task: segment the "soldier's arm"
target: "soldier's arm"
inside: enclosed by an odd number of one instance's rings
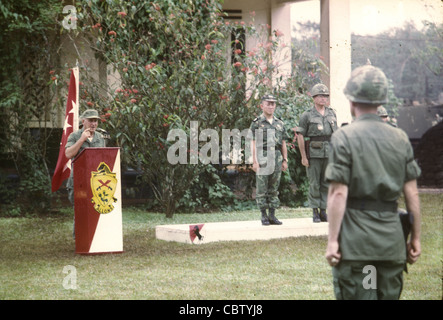
[[[339,182],[331,181],[329,186],[327,204],[328,220],[329,226],[328,241],[326,253],[326,258],[331,266],[336,265],[332,261],[333,258],[339,260],[341,256],[339,249],[338,239],[341,225],[345,212],[348,193],[348,186]]]
[[[407,245],[408,252],[407,261],[411,264],[415,263],[418,259],[421,253],[421,244],[420,240],[421,234],[421,222],[420,205],[416,179],[408,181],[404,185],[403,190],[407,211],[411,213],[413,217],[413,221],[411,231],[411,237],[409,242]]]
[[[252,156],[253,166],[252,168],[254,172],[257,172],[259,166],[258,164],[256,152],[256,142],[257,141],[253,140],[251,142],[251,152]]]
[[[65,156],[69,159],[71,159],[77,154],[81,147],[84,142],[88,139],[91,134],[90,133],[90,129],[85,129],[80,138],[71,146],[66,148],[65,151]]]
[[[297,140],[301,156],[302,165],[306,166],[307,168],[309,165],[309,160],[308,162],[305,146],[304,136],[300,133],[298,133],[297,138]]]
[[[282,171],[286,171],[288,167],[287,156],[287,145],[285,140],[283,140],[282,143],[282,153],[283,159],[287,159],[285,160],[287,161],[283,160],[282,167]]]

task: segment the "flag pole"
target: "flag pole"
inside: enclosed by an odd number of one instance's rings
[[[66,107],[64,125],[61,140],[58,159],[52,180],[52,192],[57,191],[61,185],[63,181],[69,178],[71,171],[71,159],[67,159],[65,153],[65,147],[69,136],[72,132],[77,131],[79,126],[78,115],[79,103],[78,99],[79,95],[79,70],[77,66],[72,68],[70,77]]]
[[[74,74],[76,81],[75,80],[76,86],[76,97],[77,107],[75,110],[74,117],[73,130],[74,132],[78,130],[79,128],[79,118],[78,120],[79,114],[79,77],[78,58],[76,61],[76,66],[72,69],[74,70]]]

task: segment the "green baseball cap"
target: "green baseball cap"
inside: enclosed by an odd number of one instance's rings
[[[80,117],[80,119],[90,119],[94,118],[96,119],[100,119],[100,117],[97,111],[93,109],[88,109],[83,112],[83,113]]]
[[[275,102],[277,101],[276,97],[270,94],[266,94],[268,95],[264,95],[261,100],[264,101],[271,101]]]

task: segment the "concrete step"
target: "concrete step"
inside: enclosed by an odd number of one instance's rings
[[[294,219],[278,219],[284,224],[280,225],[275,225],[263,226],[259,220],[255,221],[214,222],[208,223],[183,224],[171,225],[160,225],[155,227],[156,238],[162,240],[193,244],[201,244],[220,241],[268,240],[272,239],[293,237],[306,236],[319,236],[328,234],[328,222],[313,223],[312,218],[296,218]]]

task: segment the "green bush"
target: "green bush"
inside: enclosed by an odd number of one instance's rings
[[[152,2],[90,1],[82,3],[80,31],[91,35],[91,43],[98,57],[120,74],[120,86],[107,94],[101,94],[94,81],[85,81],[85,97],[105,115],[105,126],[115,138],[115,144],[123,148],[122,157],[123,163],[141,170],[143,182],[150,185],[158,202],[169,218],[177,209],[204,208],[226,205],[235,197],[211,166],[200,162],[191,165],[191,158],[200,154],[207,141],[198,141],[198,150],[191,149],[191,121],[198,121],[200,134],[203,129],[215,129],[222,138],[222,129],[245,129],[261,111],[258,107],[260,97],[265,93],[274,93],[279,97],[280,115],[287,124],[289,133],[292,140],[299,114],[308,107],[310,97],[304,94],[308,75],[298,71],[292,78],[274,77],[280,71],[281,65],[275,62],[272,57],[283,57],[284,51],[290,49],[281,43],[280,33],[267,27],[224,20],[219,1],[163,1]],[[169,164],[167,157],[168,149],[177,141],[167,141],[168,134],[174,128],[186,133],[186,144],[188,164]],[[286,190],[292,184],[302,185],[305,174],[299,167],[298,152],[291,142],[290,148],[291,170],[289,182],[281,185]],[[245,48],[243,40],[254,36],[260,44],[255,48]],[[290,192],[284,196],[288,203],[294,203],[294,195]],[[321,66],[317,60],[315,66]]]

